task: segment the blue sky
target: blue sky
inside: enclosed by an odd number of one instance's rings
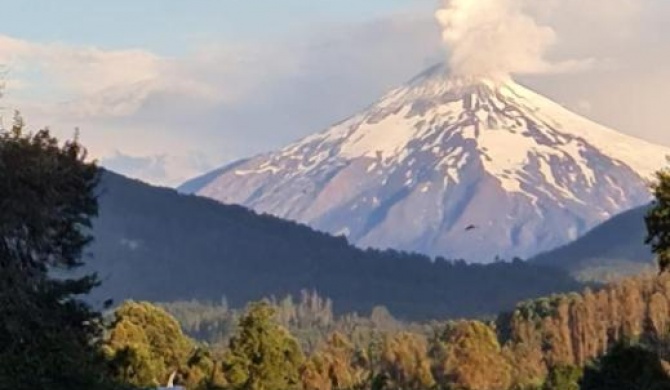
[[[20,109],[33,127],[50,126],[60,137],[69,137],[77,126],[92,155],[107,167],[153,183],[172,186],[237,159],[275,149],[339,121],[372,103],[378,96],[438,62],[448,60],[449,47],[443,41],[434,14],[441,0],[128,0],[104,1],[83,0],[2,0],[3,26],[0,36],[0,63],[7,69],[3,107]],[[527,16],[538,25],[551,29],[556,38],[546,54],[550,60],[584,60],[595,65],[583,71],[557,74],[517,75],[520,82],[599,122],[650,141],[670,145],[665,102],[670,100],[670,36],[664,33],[670,13],[670,0],[495,0],[528,5]],[[6,118],[12,111],[7,109],[0,114]],[[537,37],[521,36],[531,42]]]
[[[225,40],[264,40],[328,23],[357,23],[399,12],[414,10],[430,11],[436,5],[434,0],[221,0],[127,0],[105,1],[77,0],[14,0],[3,2],[3,15],[12,15],[3,19],[3,33],[33,41],[46,42],[59,41],[82,45],[93,45],[108,49],[144,48],[165,56],[181,55],[197,42],[207,42]]]

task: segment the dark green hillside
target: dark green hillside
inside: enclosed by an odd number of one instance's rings
[[[623,213],[600,225],[584,236],[576,241],[558,249],[540,255],[530,260],[537,264],[556,266],[566,270],[581,279],[592,280],[605,280],[642,272],[646,270],[655,270],[655,266],[650,248],[644,244],[646,233],[644,217],[649,207],[645,206]]]
[[[337,312],[369,312],[375,305],[386,305],[396,316],[413,319],[476,316],[511,308],[517,301],[552,293],[577,289],[579,285],[565,273],[519,262],[511,264],[467,265],[463,262],[431,261],[428,257],[387,251],[360,250],[348,244],[344,238],[335,238],[298,224],[267,216],[261,216],[241,207],[223,205],[211,200],[182,194],[170,189],[157,188],[107,172],[102,176],[100,217],[95,226],[96,241],[93,246],[90,267],[99,272],[104,283],[97,293],[98,299],[112,298],[117,301],[129,298],[159,301],[191,299],[219,299],[224,296],[234,306],[272,295],[296,294],[303,289],[314,289],[333,299]]]

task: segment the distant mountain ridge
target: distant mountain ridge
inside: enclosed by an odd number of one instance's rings
[[[390,92],[369,108],[337,125],[279,150],[240,162],[183,189],[230,204],[240,204],[260,212],[305,223],[319,230],[345,236],[359,247],[391,248],[488,263],[495,258],[527,257],[568,243],[614,215],[650,201],[647,182],[654,172],[666,165],[670,149],[630,137],[598,125],[507,79],[452,78],[442,66],[436,66],[398,89]]]
[[[595,228],[576,241],[551,251],[540,254],[529,261],[533,263],[558,267],[567,271],[577,278],[584,280],[608,281],[626,276],[647,272],[656,273],[657,269],[650,246],[644,244],[646,237],[646,230],[644,218],[650,206],[642,206],[616,216]]]
[[[159,301],[160,302],[196,299],[219,302],[224,296],[232,307],[242,307],[250,301],[272,296],[298,295],[302,289],[313,290],[333,300],[335,311],[368,313],[377,305],[387,306],[397,317],[415,319],[473,317],[512,308],[517,301],[549,294],[579,289],[581,285],[560,270],[518,262],[512,264],[468,265],[462,262],[433,261],[426,256],[390,251],[364,251],[352,246],[344,239],[317,232],[305,226],[266,215],[259,215],[240,206],[226,206],[210,199],[180,194],[170,189],[155,187],[105,171],[100,186],[100,217],[94,221],[95,239],[83,270],[97,272],[102,280],[102,286],[94,291],[94,299],[99,302],[112,297],[117,302],[127,299]]]

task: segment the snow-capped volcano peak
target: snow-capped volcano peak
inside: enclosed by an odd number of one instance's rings
[[[670,150],[613,131],[581,117],[505,77],[479,78],[450,77],[441,67],[435,67],[387,94],[374,105],[345,121],[276,152],[254,158],[230,167],[202,187],[198,192],[225,202],[242,204],[260,211],[307,223],[319,229],[343,235],[362,246],[388,247],[487,262],[497,256],[525,256],[563,244],[612,215],[650,200],[646,180],[665,165]]]

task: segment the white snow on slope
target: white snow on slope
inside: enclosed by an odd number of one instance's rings
[[[453,79],[440,68],[434,68],[407,84],[388,93],[368,109],[320,133],[309,136],[279,151],[256,157],[223,173],[197,193],[228,203],[238,203],[259,211],[302,222],[331,233],[346,232],[349,239],[361,246],[387,247],[479,261],[496,257],[528,256],[568,242],[610,216],[649,201],[647,182],[657,170],[667,165],[670,149],[618,133],[572,113],[563,107],[510,80]],[[463,232],[472,223],[481,227],[475,232]]]

